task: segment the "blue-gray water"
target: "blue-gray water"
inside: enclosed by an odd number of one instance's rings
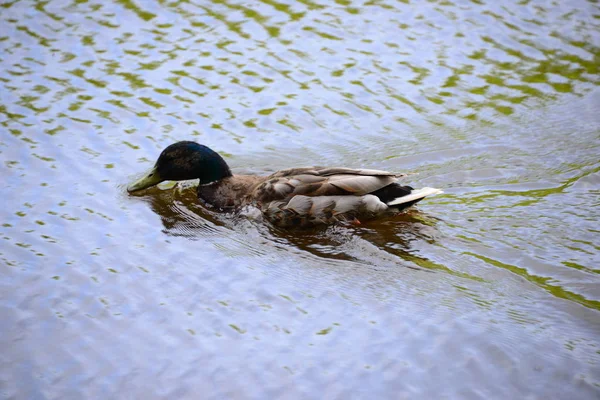
[[[294,398],[471,398],[594,399],[600,397],[600,70],[600,8],[596,1],[515,1],[315,0],[65,1],[21,1],[0,2],[0,178],[3,184],[0,217],[0,399],[140,398],[239,399]],[[199,141],[222,153],[235,172],[268,173],[283,168],[313,164],[372,168],[414,173],[405,180],[411,185],[440,187],[446,191],[398,218],[350,227],[288,233],[257,222],[203,210],[190,187],[162,187],[142,196],[127,196],[124,185],[151,165],[164,146],[181,139]]]

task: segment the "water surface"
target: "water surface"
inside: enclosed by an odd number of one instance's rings
[[[332,1],[316,0],[243,2],[234,0],[146,1],[22,1],[0,3],[0,165],[3,188],[0,216],[0,397],[17,399],[114,398],[598,398],[600,391],[600,189],[600,8],[595,1]],[[196,140],[222,153],[235,172],[267,174],[279,169],[313,164],[383,169],[411,173],[406,183],[444,188],[444,192],[397,218],[348,227],[286,232],[258,222],[203,209],[188,185],[159,187],[142,196],[127,196],[124,186],[152,163],[163,148],[177,140]]]

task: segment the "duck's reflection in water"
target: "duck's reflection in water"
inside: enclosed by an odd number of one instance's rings
[[[422,270],[447,269],[433,263],[413,249],[413,244],[421,242],[434,243],[437,232],[435,225],[437,220],[414,208],[389,219],[371,221],[357,225],[350,224],[308,229],[284,229],[273,226],[266,221],[250,219],[243,215],[231,213],[222,213],[211,209],[199,201],[194,187],[186,186],[179,186],[168,190],[153,189],[146,192],[143,198],[160,218],[164,227],[163,232],[169,236],[184,237],[194,240],[213,235],[228,236],[232,230],[242,233],[252,229],[264,239],[259,242],[261,246],[267,246],[269,242],[280,248],[290,246],[318,257],[333,260],[348,260],[360,262],[373,267],[402,266]]]
[[[212,211],[200,204],[194,187],[176,186],[174,188],[165,190],[157,188],[153,188],[144,193],[143,200],[149,204],[152,210],[159,216],[164,227],[163,232],[169,236],[184,237],[194,240],[210,235],[218,234],[228,227],[227,220],[228,215]]]

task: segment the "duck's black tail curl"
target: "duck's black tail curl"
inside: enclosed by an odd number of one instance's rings
[[[427,187],[416,190],[410,186],[403,186],[397,183],[393,183],[370,194],[377,196],[383,203],[400,210],[410,207],[429,195],[443,193],[441,190]]]

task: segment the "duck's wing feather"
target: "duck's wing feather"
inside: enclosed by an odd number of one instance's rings
[[[399,174],[387,171],[368,169],[355,169],[339,167],[328,167],[310,166],[312,167],[291,168],[278,171],[269,176],[269,178],[287,177],[297,175],[331,176],[334,175],[356,175],[379,176],[390,176],[401,177],[406,175],[404,174]]]
[[[400,175],[385,171],[360,169],[312,167],[296,168],[279,171],[270,176],[253,190],[252,197],[260,203],[267,203],[271,201],[288,199],[294,196],[302,195],[310,197],[321,196],[341,196],[345,195],[362,196],[378,190],[396,181]]]
[[[379,200],[376,196],[367,194],[362,196],[350,196],[346,195],[336,196],[312,196],[296,195],[288,201],[284,200],[274,201],[263,207],[263,213],[275,225],[284,227],[295,226],[309,226],[332,223],[357,219],[371,219],[388,211],[389,207]]]

